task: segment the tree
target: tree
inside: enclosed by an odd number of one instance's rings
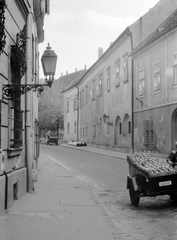
[[[44,87],[44,90],[41,95],[39,101],[39,126],[40,130],[46,130],[44,129],[56,131],[55,130],[57,129],[57,121],[56,123],[57,118],[62,120],[59,121],[63,121],[63,95],[61,92],[63,89],[63,85],[57,79],[53,84],[51,88],[47,87]],[[63,127],[63,124],[60,125]]]

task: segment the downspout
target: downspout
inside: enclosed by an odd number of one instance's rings
[[[79,142],[79,90],[78,86],[74,86],[76,87],[78,91],[77,96],[77,142]]]
[[[6,179],[5,190],[5,209],[7,210],[8,194],[8,176],[6,172],[4,170],[3,172],[4,174]]]
[[[27,91],[25,94],[25,143],[26,157],[27,177],[27,191],[29,192],[33,192],[34,190],[34,184],[32,178],[32,147],[31,128],[31,111],[30,107],[31,99],[31,91]],[[26,78],[26,84],[32,83],[31,82],[32,64],[30,58],[31,60],[31,48],[32,50],[31,42],[31,38],[32,34],[31,29],[32,16],[30,12],[28,15],[27,22],[27,29],[26,56],[27,65]]]
[[[132,144],[132,151],[134,154],[134,109],[133,111],[134,107],[134,93],[133,89],[134,91],[133,85],[134,87],[133,83],[134,85],[134,79],[133,64],[133,59],[131,56],[131,81],[132,79],[131,84],[132,84],[131,89],[131,108],[132,124],[132,142],[131,140]],[[126,33],[130,36],[131,40],[131,53],[133,49],[133,38],[132,33],[130,30]]]

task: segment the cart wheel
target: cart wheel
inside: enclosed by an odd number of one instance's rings
[[[140,195],[139,197],[134,189],[133,183],[131,182],[130,181],[129,189],[129,193],[130,199],[132,203],[134,206],[138,206],[140,199]]]

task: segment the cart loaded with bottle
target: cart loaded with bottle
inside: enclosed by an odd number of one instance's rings
[[[177,199],[177,170],[174,169],[172,165],[164,159],[156,158],[152,157],[145,153],[134,153],[127,156],[127,161],[129,165],[129,174],[127,177],[127,189],[129,189],[129,194],[131,202],[134,206],[138,206],[140,201],[140,197],[155,197],[161,195],[169,195],[172,200]]]

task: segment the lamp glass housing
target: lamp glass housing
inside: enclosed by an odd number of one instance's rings
[[[50,76],[50,75],[54,76],[55,74],[57,60],[57,56],[53,50],[51,50],[51,48],[49,44],[48,45],[48,46],[44,52],[41,58],[42,65],[44,74],[46,76]]]

